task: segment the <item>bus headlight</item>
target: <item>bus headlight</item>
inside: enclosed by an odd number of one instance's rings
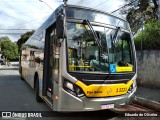
[[[84,96],[84,93],[81,88],[76,85],[75,86],[76,95],[79,97],[80,97]]]
[[[65,79],[64,78],[63,86],[64,90],[65,90],[75,96],[80,97],[84,96],[84,94],[81,88],[74,84]]]
[[[74,91],[74,88],[73,84],[67,81],[65,81],[64,84],[64,86],[72,91]]]
[[[128,91],[128,93],[131,93],[134,89],[136,86],[136,80],[133,80],[133,83],[130,87]]]

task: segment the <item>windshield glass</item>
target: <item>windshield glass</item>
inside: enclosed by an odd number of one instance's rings
[[[130,36],[128,33],[124,32],[119,32],[114,40],[114,37],[117,30],[115,29],[108,28],[97,26],[92,25],[93,28],[99,39],[98,39],[101,44],[101,47],[99,46],[98,45],[91,30],[89,29],[88,25],[81,24],[68,22],[67,25],[67,36],[68,40],[67,43],[69,71],[78,71],[85,72],[83,71],[100,72],[116,72],[117,67],[126,67],[131,66],[133,65],[131,48],[131,43]],[[118,72],[123,72],[122,70]]]

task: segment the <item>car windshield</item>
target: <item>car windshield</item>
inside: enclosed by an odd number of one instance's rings
[[[77,23],[67,22],[67,41],[68,61],[69,71],[79,71],[83,72],[87,71],[96,72],[114,72],[111,68],[113,67],[116,73],[116,67],[120,66],[120,67],[131,66],[133,65],[132,56],[130,34],[125,32],[118,32],[117,29],[106,28],[104,27],[92,25],[93,29],[95,33],[99,38],[99,42],[96,41],[94,37],[93,33],[90,29],[87,24],[83,24]],[[97,44],[100,43],[101,47]]]

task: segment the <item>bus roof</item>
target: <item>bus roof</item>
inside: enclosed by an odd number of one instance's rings
[[[120,19],[127,22],[127,20],[123,18],[116,16],[111,13],[110,13],[100,10],[92,8],[81,6],[71,5],[67,5],[67,7],[74,8],[84,9],[94,11],[108,15],[114,17],[118,19]]]
[[[65,7],[68,8],[82,9],[87,10],[98,12],[112,17],[119,19],[123,21],[128,22],[126,20],[116,16],[110,13],[109,13],[99,10],[91,8],[79,6],[71,5],[67,5],[61,4],[60,6],[55,9],[55,10],[48,18],[35,32],[31,37],[37,36],[38,35],[39,36],[43,31],[44,30],[45,30],[50,26],[56,21],[56,17],[58,12]]]

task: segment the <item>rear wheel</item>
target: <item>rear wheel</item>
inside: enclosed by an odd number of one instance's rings
[[[37,102],[42,102],[43,101],[41,97],[39,95],[39,80],[37,76],[36,83],[36,89],[35,87],[36,93],[36,98]]]
[[[24,79],[22,75],[22,66],[20,69],[20,77],[23,82],[24,80]]]

